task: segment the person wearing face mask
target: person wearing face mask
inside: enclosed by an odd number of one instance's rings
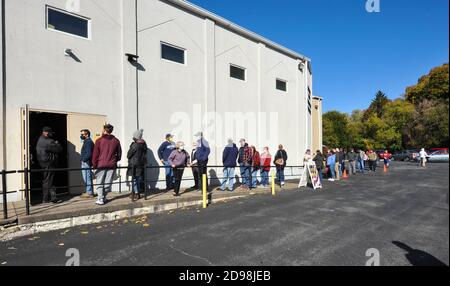
[[[173,183],[174,185],[173,171],[169,164],[168,159],[174,149],[175,149],[174,136],[170,134],[166,134],[166,141],[162,143],[158,150],[158,156],[161,162],[166,168],[165,167],[166,179],[166,190],[168,191],[173,189],[174,187]]]
[[[55,175],[55,171],[50,171],[50,169],[54,169],[57,167],[58,157],[63,150],[62,146],[58,142],[53,139],[54,134],[52,129],[49,127],[44,127],[41,136],[38,141],[36,148],[37,158],[40,168],[44,170],[42,183],[43,197],[42,203],[58,203],[55,189],[53,183]]]
[[[179,194],[182,179],[185,168],[189,165],[190,159],[189,153],[185,151],[185,146],[183,142],[178,142],[176,145],[176,149],[172,151],[168,159],[168,161],[173,170],[175,180],[174,187],[174,196],[178,198]]]
[[[93,183],[92,176],[93,178],[91,167],[92,169],[92,156],[94,148],[94,143],[91,137],[91,133],[88,129],[84,129],[80,131],[81,133],[80,138],[83,144],[80,154],[81,166],[82,172],[82,176],[86,186],[86,191],[81,196],[81,198],[90,199],[94,198],[94,194]]]

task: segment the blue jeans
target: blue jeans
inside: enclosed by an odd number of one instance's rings
[[[132,190],[135,194],[139,194],[140,193],[141,185],[144,180],[143,176],[136,176],[132,178]]]
[[[285,180],[284,168],[277,168],[277,178],[279,183],[283,183]]]
[[[331,164],[329,167],[331,172],[331,178],[334,179],[336,178],[335,168],[335,164]]]
[[[231,191],[233,191],[235,178],[235,168],[229,167],[223,169],[223,176],[224,177],[221,185],[221,190],[224,191],[227,187],[227,182],[228,184],[228,189]]]
[[[365,165],[363,160],[359,160],[358,163],[358,168],[361,173],[364,174],[365,170]]]
[[[168,161],[164,161],[165,170],[166,178],[166,185],[167,189],[173,189],[174,187],[174,178],[173,171],[172,167]]]
[[[94,194],[93,185],[93,179],[92,181],[93,176],[92,172],[89,168],[93,168],[87,163],[83,162],[81,164],[81,168],[84,169],[88,169],[90,170],[82,170],[82,174],[86,187],[86,192],[88,195],[92,195]]]
[[[320,180],[320,181],[323,185],[323,175],[322,168],[318,168],[320,169],[317,169]]]
[[[268,186],[269,184],[269,172],[264,170],[261,170],[261,184],[264,186]]]
[[[257,186],[257,184],[258,180],[257,180],[259,168],[253,168],[252,171],[252,185],[251,183],[252,188],[256,188]]]
[[[240,171],[242,179],[242,185],[246,185],[250,187],[250,167],[245,165],[241,163],[240,166]]]

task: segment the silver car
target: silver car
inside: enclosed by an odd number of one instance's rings
[[[448,150],[438,150],[440,151],[436,151],[428,155],[427,160],[428,162],[433,163],[449,163],[449,154]]]

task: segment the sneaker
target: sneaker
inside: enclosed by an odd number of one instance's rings
[[[105,205],[105,202],[102,200],[98,200],[94,203],[97,205],[102,206],[100,205]]]
[[[331,182],[332,182],[336,181],[335,180],[331,178],[329,179],[327,180]]]
[[[80,198],[85,199],[90,199],[94,198],[94,195],[89,194],[85,193],[83,193],[80,197]]]
[[[282,181],[281,186],[285,186],[285,182],[283,182]]]

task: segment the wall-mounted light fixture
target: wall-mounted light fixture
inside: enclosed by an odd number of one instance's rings
[[[302,59],[300,65],[299,63],[298,69],[302,72],[303,72],[306,64],[306,60]]]
[[[136,63],[139,58],[139,56],[133,54],[127,53],[124,55],[127,56],[129,62],[132,63]]]
[[[65,50],[65,56],[68,57],[72,58],[74,60],[79,63],[83,62],[73,53],[72,49],[69,49],[69,48]]]
[[[74,56],[73,55],[72,49],[66,49],[65,52],[65,56],[72,57],[70,56]]]

